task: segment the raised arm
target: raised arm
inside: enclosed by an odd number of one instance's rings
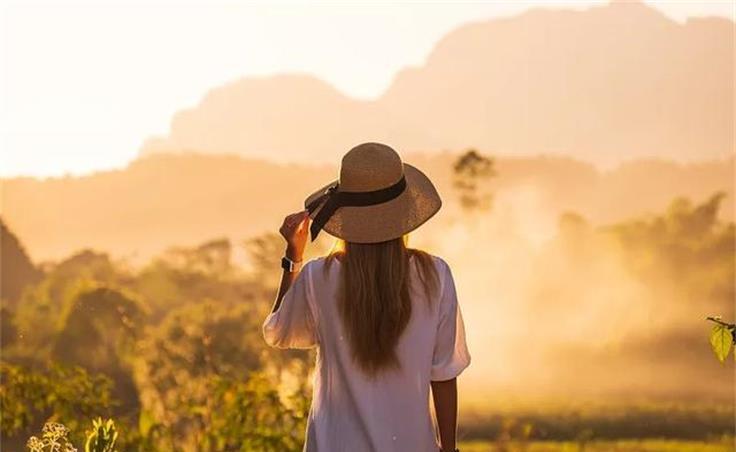
[[[431,381],[432,394],[440,437],[441,452],[452,452],[456,450],[457,403],[457,378],[444,381]]]
[[[309,221],[308,215],[306,211],[302,211],[287,216],[284,220],[279,232],[285,239],[287,243],[285,256],[295,262],[301,262],[303,257],[304,249],[306,245]],[[272,308],[271,312],[278,310],[284,295],[297,277],[300,272],[289,272],[284,269],[282,276],[278,292]]]

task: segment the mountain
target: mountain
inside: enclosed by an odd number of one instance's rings
[[[42,179],[20,178],[1,180],[3,191],[2,213],[4,221],[20,236],[34,261],[64,258],[84,248],[91,248],[140,263],[171,246],[195,245],[221,236],[239,240],[266,232],[276,232],[286,214],[301,209],[304,196],[336,177],[337,167],[326,165],[283,164],[228,155],[156,154],[135,161],[124,169],[101,172],[86,176]],[[534,157],[499,157],[494,160],[498,175],[488,185],[494,196],[494,212],[504,216],[501,224],[543,231],[555,227],[560,214],[570,210],[579,213],[595,224],[607,223],[664,210],[675,196],[687,196],[699,202],[721,189],[731,195],[723,208],[724,218],[733,219],[733,159],[687,164],[658,160],[644,160],[626,163],[612,170],[602,171],[588,163],[567,158],[538,156]],[[453,153],[405,154],[406,160],[416,165],[433,179],[444,201],[442,212],[418,232],[418,238],[433,239],[444,235],[450,222],[460,218],[459,204],[452,185],[452,165],[458,155]]]
[[[720,18],[692,18],[684,23],[675,22],[649,6],[635,2],[615,2],[578,11],[536,8],[519,15],[469,24],[452,31],[439,41],[422,66],[403,69],[383,95],[372,101],[352,100],[324,82],[304,74],[241,79],[210,90],[197,106],[180,111],[173,117],[168,136],[148,139],[140,153],[191,151],[210,153],[233,153],[248,157],[304,162],[333,162],[353,145],[365,141],[384,141],[405,152],[421,150],[460,150],[471,146],[493,154],[517,155],[558,154],[607,166],[644,156],[687,161],[723,157],[734,153],[734,22]]]

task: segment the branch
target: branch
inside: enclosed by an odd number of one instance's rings
[[[736,325],[731,323],[723,322],[720,318],[716,317],[709,316],[705,318],[707,321],[711,321],[728,328],[734,330],[732,329],[736,329]]]

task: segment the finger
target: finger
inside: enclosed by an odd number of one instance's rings
[[[289,215],[285,218],[284,222],[290,224],[296,224],[300,223],[303,219],[303,215],[302,212],[297,212],[299,213],[294,213]]]
[[[297,227],[297,232],[302,233],[304,233],[306,230],[307,229],[305,221],[300,221]]]
[[[298,224],[302,219],[300,214],[291,214],[288,218],[288,220],[287,220],[289,224],[294,225]]]

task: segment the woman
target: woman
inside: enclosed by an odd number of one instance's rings
[[[376,143],[364,143],[350,150],[342,159],[339,178],[308,197],[305,202],[306,210],[287,216],[280,230],[287,242],[281,284],[274,306],[263,325],[264,338],[270,345],[281,348],[318,348],[312,404],[309,415],[304,450],[308,452],[418,452],[455,451],[457,407],[456,377],[470,364],[461,313],[457,300],[453,278],[447,263],[438,257],[405,246],[407,234],[425,222],[439,210],[441,201],[430,180],[418,169],[402,162],[398,154],[388,146]],[[322,230],[340,239],[339,244],[328,256],[310,260],[300,269],[311,217],[311,240]],[[429,399],[430,387],[434,404],[435,419],[431,415]]]

